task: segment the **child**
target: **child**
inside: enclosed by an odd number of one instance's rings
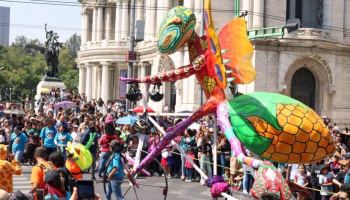
[[[34,156],[35,149],[39,146],[40,146],[40,139],[37,133],[36,132],[35,134],[33,129],[30,129],[28,132],[28,140],[27,149],[27,153],[29,164],[30,165],[34,166],[36,162]]]
[[[319,176],[319,183],[321,187],[321,192],[320,190],[321,198],[323,200],[328,200],[330,197],[332,193],[332,181],[334,177],[334,176],[330,171],[329,173],[329,168],[327,165],[323,165],[319,168],[321,169],[321,173]]]
[[[309,179],[306,173],[306,170],[304,165],[299,165],[298,167],[298,171],[295,175],[294,180],[295,183],[303,187],[306,187],[309,183]],[[302,200],[304,199],[298,192],[297,197],[298,200]]]
[[[239,172],[233,177],[232,175],[233,181],[233,185],[232,190],[235,191],[241,191],[242,187],[243,175],[243,168],[241,168],[237,171]]]
[[[230,173],[230,169],[229,168],[225,168],[224,172],[223,177],[226,182],[229,182],[230,180],[230,176],[231,178]]]
[[[193,168],[194,168],[190,162],[186,159],[185,164],[185,174],[186,178],[185,182],[192,182]],[[190,159],[194,160],[195,156],[194,154],[194,150],[193,148],[189,148],[188,151],[187,155]]]
[[[83,173],[79,166],[76,163],[73,158],[73,154],[67,154],[67,158],[65,164],[65,166],[74,178],[76,180],[80,180],[82,179]]]
[[[162,157],[161,162],[161,166],[162,166],[164,170],[164,174],[162,175],[167,176],[167,178],[170,178],[170,169],[168,160],[169,152],[167,148],[164,148],[162,151],[161,155]]]
[[[66,155],[66,150],[67,144],[68,142],[72,142],[73,140],[71,136],[68,132],[68,127],[66,123],[64,122],[60,122],[58,125],[58,132],[55,137],[54,140],[54,142],[57,146],[58,147],[60,152],[64,154],[62,155]]]
[[[110,143],[111,159],[107,167],[108,180],[109,180],[107,189],[106,198],[108,200],[112,199],[110,198],[113,192],[117,200],[124,200],[123,195],[121,188],[121,185],[123,181],[124,177],[124,165],[123,158],[121,154],[123,149],[123,144],[121,143],[117,140],[114,140]]]

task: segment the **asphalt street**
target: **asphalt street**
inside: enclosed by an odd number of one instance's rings
[[[202,186],[197,182],[193,182],[189,183],[182,181],[179,179],[168,179],[168,191],[167,200],[200,200],[211,199],[210,193],[208,187]],[[135,188],[135,190],[131,187],[127,193],[125,197],[128,200],[160,200],[164,199],[163,192],[165,184],[164,177],[150,177],[144,178],[142,177],[137,179],[137,183],[140,185],[139,188]],[[22,175],[18,176],[14,176],[14,190],[20,190],[23,192],[28,192],[31,186],[30,181],[31,167],[27,166],[23,166],[23,171]],[[95,183],[95,192],[101,195],[101,197],[104,197],[103,185],[102,181],[98,179]],[[122,186],[122,190],[124,194],[127,191],[130,185],[128,180],[126,178]],[[239,194],[235,196],[238,199],[248,199]],[[91,177],[88,174],[84,175],[84,179],[88,179]]]

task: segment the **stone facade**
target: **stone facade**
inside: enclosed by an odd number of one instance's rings
[[[256,81],[248,85],[240,85],[239,90],[244,93],[256,91],[266,91],[282,93],[296,98],[311,106],[321,115],[327,115],[342,125],[350,125],[350,90],[345,87],[350,84],[350,1],[336,0],[313,0],[307,1],[289,0],[281,0],[277,5],[275,0],[257,0],[251,1],[223,0],[219,3],[212,1],[214,19],[218,30],[229,20],[234,17],[234,8],[238,7],[242,10],[248,10],[247,18],[249,33],[263,31],[262,35],[250,37],[255,48],[253,62],[257,72]],[[88,1],[83,1],[83,21],[82,46],[77,61],[80,69],[79,88],[80,93],[86,93],[89,100],[102,97],[104,101],[115,99],[123,99],[124,90],[119,81],[119,75],[127,70],[125,59],[128,50],[130,2],[126,0],[104,1]],[[156,38],[157,30],[164,15],[169,8],[180,5],[193,9],[197,17],[197,24],[196,31],[200,34],[201,20],[202,0],[136,0],[136,19],[145,21],[144,40],[137,43],[136,49],[138,57],[138,61],[134,68],[133,74],[142,77],[168,69],[170,65],[166,67],[161,67],[157,64],[159,57],[156,47]],[[149,101],[149,106],[159,111],[164,111],[165,105],[175,111],[192,111],[197,109],[203,100],[196,78],[192,77],[172,84],[162,85],[165,97],[160,103]],[[180,67],[189,63],[187,47],[171,56],[175,67]],[[308,71],[313,77],[314,83],[297,76],[300,69]],[[298,29],[288,31],[285,25],[296,20],[300,25]],[[280,33],[272,32],[279,26]],[[145,86],[141,86],[144,93],[146,89]],[[299,84],[302,80],[304,84]]]

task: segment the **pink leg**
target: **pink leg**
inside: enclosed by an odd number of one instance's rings
[[[229,117],[227,107],[227,101],[221,103],[220,104],[217,109],[217,116],[218,124],[223,132],[230,143],[232,156],[233,156],[237,157],[238,161],[239,161],[252,167],[257,168],[258,168],[262,161],[249,157],[244,154],[244,149],[243,151],[241,143],[238,139],[233,131],[231,123],[229,120]]]
[[[185,130],[188,127],[194,122],[204,116],[210,113],[214,112],[214,106],[209,106],[207,105],[213,103],[210,100],[205,104],[197,111],[192,115],[188,117],[183,121],[176,125],[171,128],[171,132],[167,130],[167,132],[164,136],[159,142],[156,146],[154,150],[147,155],[141,162],[140,164],[135,171],[135,173],[137,173],[143,168],[149,164],[155,157],[161,153],[162,149],[163,149],[170,144],[171,140],[172,140],[178,135],[182,134]],[[211,108],[208,110],[204,109],[206,108]]]

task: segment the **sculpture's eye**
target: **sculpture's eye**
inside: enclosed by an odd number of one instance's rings
[[[173,23],[176,24],[181,24],[182,22],[181,18],[176,17],[175,19],[174,17]]]

